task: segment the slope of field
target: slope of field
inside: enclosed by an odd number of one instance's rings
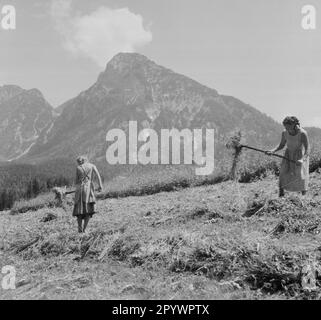
[[[79,235],[76,231],[76,222],[71,216],[72,207],[66,203],[65,209],[52,208],[12,215],[7,211],[0,214],[0,266],[13,265],[17,272],[17,289],[8,291],[0,289],[0,299],[318,299],[321,295],[318,270],[320,266],[321,192],[321,175],[316,172],[311,174],[311,189],[307,195],[289,194],[281,200],[277,196],[277,180],[274,174],[252,183],[241,184],[230,181],[208,186],[202,186],[144,196],[102,200],[98,202],[99,213],[92,219],[87,234]],[[315,268],[316,282],[315,290],[309,291],[303,289],[302,284],[308,266]]]

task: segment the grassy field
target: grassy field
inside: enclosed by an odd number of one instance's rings
[[[0,290],[0,299],[319,299],[321,295],[319,273],[321,250],[320,240],[321,218],[321,175],[316,172],[311,174],[311,189],[307,195],[289,194],[281,200],[277,196],[277,178],[272,173],[264,178],[250,183],[238,183],[227,181],[211,185],[207,184],[141,196],[123,194],[121,198],[109,198],[105,196],[98,203],[99,213],[91,220],[87,234],[81,236],[77,232],[76,221],[71,216],[72,206],[67,204],[64,208],[41,207],[37,210],[12,215],[9,211],[0,213],[0,266],[10,265],[15,266],[17,273],[17,288],[13,290]],[[317,287],[313,291],[304,290],[301,283],[306,277],[306,270],[309,265],[315,269]]]

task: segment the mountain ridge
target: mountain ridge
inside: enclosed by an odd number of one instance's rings
[[[14,85],[6,85],[1,87],[0,88],[0,143],[0,159],[3,161],[10,161],[18,159],[24,156],[36,142],[42,131],[53,121],[54,115],[54,110],[50,104],[45,99],[42,93],[37,89],[26,90]]]
[[[99,74],[95,83],[58,107],[59,114],[55,111],[50,125],[40,132],[36,142],[31,146],[29,151],[20,159],[27,161],[35,162],[58,157],[75,157],[80,154],[87,154],[92,160],[105,161],[105,154],[107,147],[105,139],[107,131],[114,128],[124,129],[128,133],[128,121],[135,119],[138,123],[138,130],[145,128],[151,128],[157,131],[168,128],[175,128],[179,129],[188,128],[214,128],[216,138],[216,157],[223,157],[225,140],[236,131],[242,130],[245,143],[263,147],[270,147],[279,142],[282,125],[252,106],[230,95],[219,94],[217,91],[172,70],[159,65],[145,56],[137,53],[117,53],[106,65],[106,69]],[[321,137],[321,130],[313,129],[314,137]],[[39,95],[39,91],[34,91],[33,95]]]
[[[236,127],[236,122],[244,110],[249,108],[245,103],[240,104],[240,112],[235,116],[236,107],[227,96],[222,96],[215,90],[201,84],[196,81],[157,64],[141,54],[133,53],[119,53],[108,62],[104,71],[99,74],[96,82],[86,90],[61,105],[62,113],[58,117],[45,145],[36,145],[30,153],[30,157],[45,156],[46,153],[54,155],[86,153],[92,157],[102,159],[106,147],[104,137],[108,129],[114,127],[126,129],[126,121],[137,120],[140,128],[148,127],[153,128],[157,131],[163,128],[179,128],[214,127],[218,129],[228,123],[230,134]],[[90,146],[85,137],[86,133],[94,138],[96,146]],[[218,135],[221,145],[223,139],[226,134],[226,130],[219,130]],[[274,129],[280,127],[273,119],[268,118]],[[265,132],[263,136],[269,136],[269,132]],[[64,139],[69,140],[70,143],[61,141]],[[240,126],[246,130],[244,123]],[[208,117],[212,121],[206,121]],[[70,147],[74,147],[72,153]]]

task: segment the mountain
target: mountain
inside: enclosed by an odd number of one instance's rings
[[[258,146],[271,146],[278,142],[282,126],[271,118],[252,107],[233,97],[221,95],[215,90],[207,87],[185,76],[176,73],[153,62],[143,55],[135,53],[118,53],[107,65],[105,71],[100,74],[95,84],[58,108],[63,111],[57,118],[52,129],[47,136],[42,135],[28,153],[26,159],[42,159],[65,156],[72,157],[84,153],[97,160],[103,160],[105,155],[107,146],[105,140],[108,129],[119,128],[127,130],[129,120],[136,120],[140,129],[146,127],[152,128],[158,131],[163,128],[215,128],[216,140],[216,158],[224,151],[223,146],[228,136],[233,134],[237,130],[242,130],[246,142]]]
[[[48,131],[54,120],[54,112],[52,107],[44,98],[40,91],[36,89],[25,90],[17,86],[8,85],[0,87],[0,161],[5,161],[18,159],[25,155],[36,142],[40,135],[44,136],[44,133]]]
[[[12,85],[5,85],[1,87],[0,88],[0,104],[2,104],[2,102],[6,101],[19,94],[23,92],[24,90],[18,86]]]

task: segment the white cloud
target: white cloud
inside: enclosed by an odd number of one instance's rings
[[[138,48],[148,43],[152,40],[152,32],[143,27],[143,19],[141,15],[132,13],[128,8],[115,9],[111,9],[107,7],[101,7],[89,14],[83,15],[72,12],[72,0],[53,0],[51,7],[51,15],[54,19],[56,30],[62,35],[64,48],[75,55],[83,55],[89,57],[101,67],[104,67],[109,60],[116,54],[120,52],[133,52]]]

